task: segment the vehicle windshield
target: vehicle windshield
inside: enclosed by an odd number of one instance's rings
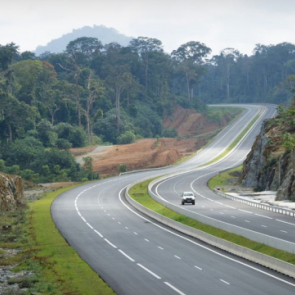
[[[194,196],[193,193],[183,193],[183,196]]]

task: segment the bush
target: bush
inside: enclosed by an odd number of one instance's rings
[[[125,164],[120,164],[118,167],[119,172],[122,173],[127,171],[127,165]]]
[[[173,129],[164,129],[162,133],[162,137],[175,138],[178,136],[177,130]]]
[[[69,149],[72,147],[72,143],[65,139],[61,138],[57,140],[56,144],[57,148],[62,149],[68,150]]]
[[[117,138],[117,142],[120,144],[126,144],[133,143],[135,141],[135,137],[134,133],[130,131],[126,131],[125,133],[121,135]]]

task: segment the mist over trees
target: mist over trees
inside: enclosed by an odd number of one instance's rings
[[[164,53],[161,41],[155,38],[141,37],[132,40],[127,47],[114,42],[103,45],[101,41],[93,37],[80,37],[69,42],[62,53],[44,53],[37,57],[31,52],[20,52],[15,44],[0,45],[0,159],[0,170],[12,173],[17,171],[26,178],[37,181],[71,180],[92,179],[96,177],[89,169],[82,169],[67,151],[70,147],[81,147],[91,144],[116,143],[131,143],[137,138],[163,136],[169,134],[178,135],[163,128],[162,119],[172,114],[175,104],[187,108],[193,108],[200,112],[206,112],[206,103],[243,102],[258,102],[287,103],[291,96],[295,72],[295,45],[288,43],[267,46],[257,44],[251,56],[243,55],[233,48],[226,48],[218,55],[210,57],[211,49],[201,42],[191,41],[182,45],[170,54]]]

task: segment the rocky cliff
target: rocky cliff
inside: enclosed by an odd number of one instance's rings
[[[13,210],[23,205],[25,201],[24,197],[23,188],[23,182],[21,177],[20,176],[4,174],[5,173],[0,172],[0,211],[4,211]]]
[[[293,105],[290,109],[282,111],[278,117],[272,119],[266,120],[262,126],[260,133],[257,137],[244,163],[242,175],[239,181],[244,187],[250,187],[257,191],[270,190],[277,191],[277,200],[291,200],[295,201],[295,168],[295,154],[294,150],[295,146],[295,108]]]

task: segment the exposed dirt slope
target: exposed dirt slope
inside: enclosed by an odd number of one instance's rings
[[[157,139],[144,139],[140,140],[135,143],[126,145],[118,145],[105,149],[103,153],[97,155],[94,159],[93,165],[95,171],[99,172],[100,176],[102,176],[118,174],[118,166],[123,163],[126,164],[129,171],[144,168],[150,168],[166,166],[174,163],[184,155],[190,154],[202,146],[205,141],[199,140],[196,145],[196,139],[189,139],[181,140],[171,138]]]
[[[180,137],[184,137],[193,135],[197,135],[205,133],[210,132],[226,125],[226,119],[232,119],[230,118],[226,118],[220,124],[214,123],[209,123],[203,114],[198,113],[191,109],[184,109],[179,106],[176,106],[173,113],[172,117],[164,119],[164,127],[170,129],[176,129]]]

